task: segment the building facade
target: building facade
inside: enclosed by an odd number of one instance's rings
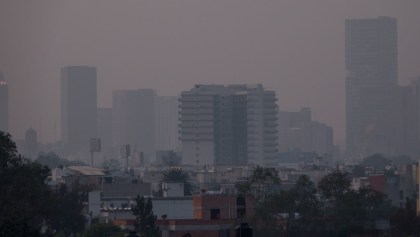
[[[298,150],[305,152],[315,152],[320,156],[326,158],[331,163],[334,151],[333,136],[333,128],[323,123],[317,121],[313,121],[311,117],[311,108],[302,108],[301,111],[292,112],[290,111],[279,111],[279,149],[284,152]]]
[[[170,150],[179,151],[180,149],[179,133],[178,126],[179,98],[176,96],[157,96],[155,106],[155,128],[156,150]]]
[[[346,136],[347,154],[355,158],[361,158],[373,153],[379,152],[388,154],[394,152],[393,142],[394,143],[395,128],[392,116],[392,110],[395,105],[392,95],[397,84],[398,63],[397,62],[397,23],[396,19],[388,17],[377,17],[379,18],[365,19],[346,20],[345,27],[345,64],[347,72],[346,81]]]
[[[182,163],[196,166],[205,165],[231,165],[254,164],[264,165],[265,160],[275,156],[277,149],[277,110],[275,92],[267,91],[260,85],[232,85],[228,86],[218,85],[197,85],[190,90],[182,92],[180,100],[180,130],[182,145]]]
[[[9,132],[9,113],[8,94],[8,85],[1,71],[0,72],[0,131],[7,132]]]
[[[89,152],[90,139],[97,136],[97,72],[96,67],[84,66],[69,66],[61,69],[61,135],[63,144],[65,145],[70,155],[78,152]]]
[[[155,104],[156,92],[152,89],[139,89],[135,90],[113,90],[112,127],[113,146],[116,148],[127,145],[130,145],[131,155],[134,156],[143,154],[146,158],[152,159],[155,155]]]

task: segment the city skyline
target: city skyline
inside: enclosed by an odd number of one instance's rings
[[[300,1],[284,1],[280,3],[202,3],[188,4],[182,1],[177,5],[158,2],[144,4],[115,4],[107,1],[97,10],[95,4],[84,4],[80,1],[50,4],[46,2],[30,3],[16,1],[12,3],[1,2],[0,11],[2,18],[0,28],[6,37],[0,43],[0,47],[5,53],[0,56],[0,68],[9,84],[10,108],[10,131],[15,138],[21,138],[30,126],[38,130],[40,142],[48,142],[60,137],[59,90],[59,68],[68,65],[90,65],[98,67],[98,107],[110,107],[112,98],[111,93],[112,89],[155,88],[160,95],[175,95],[195,84],[218,84],[263,83],[265,87],[278,93],[280,110],[294,110],[304,107],[311,107],[315,119],[333,126],[336,139],[342,146],[344,139],[344,79],[346,74],[344,68],[344,19],[371,18],[384,15],[398,18],[399,40],[399,82],[407,85],[411,79],[420,75],[416,58],[419,53],[420,34],[415,23],[419,21],[414,9],[418,9],[420,3],[408,0],[403,4],[390,1],[321,1],[317,4]],[[295,16],[286,13],[290,10],[298,10]],[[197,22],[189,22],[197,17]]]

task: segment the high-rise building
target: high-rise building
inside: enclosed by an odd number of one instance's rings
[[[79,152],[88,152],[91,138],[97,136],[97,74],[96,67],[82,66],[69,66],[61,69],[61,129],[62,142],[67,147],[67,151],[71,154]]]
[[[279,111],[279,146],[281,151],[299,150],[306,152],[315,152],[319,155],[327,159],[326,161],[331,162],[334,154],[333,133],[332,127],[311,119],[311,112],[310,108],[302,108],[301,110],[296,112],[286,111]]]
[[[152,89],[138,89],[136,90],[114,90],[113,93],[112,121],[113,133],[113,144],[116,148],[128,145],[130,145],[131,154],[143,154],[145,158],[153,159],[155,155],[155,102],[156,92]]]
[[[7,82],[4,78],[4,77],[1,71],[0,74],[0,131],[9,132],[9,114],[8,95],[8,86]]]
[[[157,96],[155,103],[155,129],[156,137],[155,135],[156,143],[156,150],[173,150],[177,151],[180,150],[180,146],[178,124],[179,98],[176,96]]]
[[[180,99],[181,103],[180,130],[182,145],[182,163],[193,165],[232,165],[253,164],[264,165],[266,160],[275,158],[277,150],[277,110],[275,93],[264,89],[261,85],[233,85],[229,86],[217,85],[196,85],[192,90],[182,92]]]
[[[346,79],[346,137],[347,153],[354,158],[361,158],[372,153],[393,153],[394,149],[393,147],[395,130],[392,115],[392,110],[394,106],[393,96],[397,80],[397,73],[398,69],[397,58],[397,23],[396,19],[388,17],[379,17],[371,19],[364,19],[346,20],[345,29],[345,58],[347,74]]]
[[[112,136],[112,108],[98,108],[97,113],[97,136],[101,141],[101,151],[104,156],[108,156],[113,153],[112,144],[113,141]]]
[[[36,159],[36,157],[38,154],[38,146],[37,133],[33,128],[29,128],[25,133],[24,153],[25,156],[29,158]]]
[[[395,107],[392,112],[395,123],[396,130],[395,137],[395,149],[396,155],[408,155],[412,157],[417,157],[420,150],[418,144],[420,144],[419,130],[420,126],[419,122],[420,100],[420,79],[412,81],[411,85],[405,86],[397,86],[395,90],[394,99]]]

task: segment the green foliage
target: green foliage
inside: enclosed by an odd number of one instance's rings
[[[106,237],[123,237],[125,233],[121,228],[117,226],[112,223],[94,223],[85,230],[81,236],[82,237],[99,237],[97,236]]]
[[[41,236],[41,230],[51,235],[61,232],[66,233],[67,236],[72,233],[76,233],[83,228],[83,217],[79,212],[74,216],[71,210],[65,208],[72,208],[74,211],[81,210],[78,200],[72,198],[67,204],[60,199],[60,195],[50,189],[46,183],[50,171],[47,167],[24,158],[17,153],[16,147],[9,134],[0,132],[0,232],[0,236]],[[59,225],[52,224],[57,220],[61,220]]]
[[[71,233],[78,233],[83,231],[85,222],[83,215],[81,215],[83,208],[81,193],[77,188],[69,191],[65,185],[61,185],[55,195],[51,195],[49,203],[49,215],[54,218],[48,218],[45,223],[48,228],[47,231],[52,234],[61,231],[67,236],[71,235]]]
[[[170,168],[162,172],[162,175],[159,181],[159,185],[161,189],[162,183],[167,182],[179,182],[184,184],[184,195],[187,196],[191,196],[192,194],[193,185],[190,177],[188,173],[186,172],[181,168]]]
[[[155,225],[157,217],[153,214],[153,208],[150,196],[146,201],[144,197],[137,196],[135,200],[136,204],[132,206],[132,212],[135,217],[136,217],[136,221],[135,226],[137,230],[142,236],[149,237],[158,237],[159,235],[159,228]]]
[[[347,192],[350,191],[351,181],[349,176],[347,173],[343,173],[339,171],[335,171],[332,173],[327,175],[322,179],[318,185],[318,187],[322,194],[327,198],[338,198],[342,196]]]
[[[235,186],[238,189],[239,193],[251,195],[258,201],[263,201],[266,196],[273,191],[272,189],[274,185],[280,185],[281,181],[276,170],[273,168],[264,168],[258,165],[253,171],[250,177],[245,181],[236,183]]]
[[[383,219],[388,220],[390,216],[392,208],[391,202],[387,200],[385,195],[377,192],[371,189],[361,189],[357,191],[350,189],[350,180],[348,174],[336,171],[322,178],[318,186],[319,189],[324,196],[322,210],[325,227],[331,234],[339,236],[348,236],[357,233],[361,233],[373,230],[375,226],[375,220]]]
[[[375,220],[389,220],[392,209],[391,202],[382,194],[370,189],[363,189],[356,191],[350,189],[350,180],[348,174],[337,171],[325,176],[319,183],[318,188],[319,194],[313,182],[306,176],[301,176],[291,190],[270,193],[266,197],[257,207],[254,216],[249,219],[254,227],[256,236],[342,236],[350,236],[354,234],[368,233],[374,229],[375,225]]]
[[[396,209],[393,214],[391,220],[392,222],[395,226],[398,232],[403,234],[406,236],[419,236],[420,234],[420,217],[416,215],[416,203],[415,199],[407,199],[404,207]]]

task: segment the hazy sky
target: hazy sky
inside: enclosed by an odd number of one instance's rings
[[[345,133],[344,106],[344,19],[349,18],[362,18],[382,16],[398,17],[399,45],[399,81],[406,85],[412,78],[420,75],[420,0],[187,0],[35,0],[0,0],[0,68],[9,82],[10,92],[10,131],[17,138],[22,138],[29,127],[34,127],[39,133],[41,141],[46,142],[60,138],[60,89],[59,76],[60,67],[68,65],[89,65],[98,67],[98,102],[101,107],[111,107],[112,89],[139,88],[156,88],[159,95],[176,95],[198,83],[263,83],[267,88],[276,90],[281,110],[296,110],[303,106],[311,106],[315,119],[333,125],[336,141],[343,143]]]

